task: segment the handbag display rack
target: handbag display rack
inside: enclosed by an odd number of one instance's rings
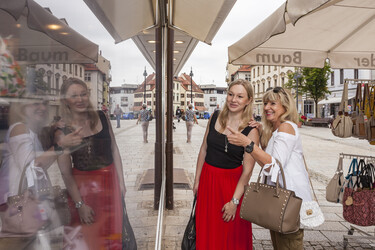
[[[347,241],[350,239],[358,239],[371,240],[375,240],[375,232],[374,230],[374,235],[370,234],[351,224],[347,235],[343,235],[343,246],[345,250],[349,242]],[[352,154],[340,153],[340,158],[345,159],[355,159],[353,158],[363,159],[367,161],[368,163],[371,162],[375,163],[375,157],[373,156],[368,156]],[[354,235],[355,230],[356,231],[357,231],[363,235]]]

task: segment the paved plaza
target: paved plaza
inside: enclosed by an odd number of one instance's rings
[[[343,235],[347,235],[350,224],[345,221],[342,216],[342,205],[325,201],[325,187],[328,181],[333,175],[337,166],[339,155],[341,153],[375,156],[374,146],[369,145],[367,141],[351,138],[342,139],[333,136],[328,128],[312,127],[303,126],[300,130],[306,159],[318,199],[326,219],[324,224],[313,230],[305,230],[305,249],[343,249]],[[156,235],[157,211],[153,210],[153,189],[139,190],[141,181],[145,174],[146,170],[154,168],[155,121],[150,122],[148,144],[142,142],[142,129],[140,125],[136,125],[136,120],[121,120],[121,128],[115,128],[115,121],[112,121],[116,138],[122,157],[127,190],[126,201],[129,215],[138,243],[139,249],[153,249]],[[180,243],[190,214],[193,197],[192,190],[174,188],[174,210],[165,210],[162,249],[180,249]],[[199,125],[194,125],[192,143],[186,143],[186,130],[185,123],[175,121],[176,129],[173,135],[174,147],[174,168],[181,168],[185,170],[191,185],[194,177],[196,160],[208,120],[199,120]],[[254,249],[272,249],[268,230],[253,224]],[[347,249],[375,249],[375,241],[360,238],[348,240]],[[374,236],[375,227],[358,227]],[[254,181],[259,171],[259,166],[255,166],[254,172],[251,180]],[[344,159],[344,171],[347,171],[350,161],[349,159]],[[354,235],[361,236],[359,232],[355,230]]]

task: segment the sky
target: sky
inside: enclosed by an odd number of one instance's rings
[[[225,77],[228,58],[228,47],[240,39],[256,26],[282,4],[286,0],[237,0],[234,6],[214,38],[211,45],[199,42],[192,54],[183,67],[179,74],[184,73],[189,73],[192,67],[194,76],[194,81],[198,84],[215,84],[218,86],[226,86]],[[143,74],[145,66],[148,74],[153,73],[154,70],[148,63],[131,39],[115,44],[113,39],[82,0],[34,0],[43,7],[49,7],[54,15],[59,18],[64,18],[68,21],[69,26],[93,42],[98,44],[103,56],[111,62],[111,67],[112,79],[111,86],[119,86],[124,83],[131,84],[140,84],[144,79]]]

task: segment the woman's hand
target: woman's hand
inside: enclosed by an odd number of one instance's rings
[[[225,204],[222,209],[223,215],[222,217],[225,222],[229,222],[231,220],[233,221],[235,218],[237,207],[232,201],[230,201]]]
[[[193,185],[193,194],[196,195],[198,190],[199,185],[199,181],[197,182],[196,180]]]
[[[258,122],[253,119],[252,118],[248,124],[250,127],[254,127],[254,128],[258,129],[260,135],[262,132],[262,123]]]
[[[94,215],[95,217],[95,213],[93,209],[89,206],[85,204],[83,204],[79,209],[78,207],[78,212],[80,217],[81,223],[87,224],[91,224],[95,222]]]
[[[82,129],[81,127],[73,132],[63,136],[61,136],[57,142],[58,145],[64,148],[67,148],[79,145],[82,143],[82,137],[80,134],[80,133]]]
[[[245,147],[251,143],[251,139],[246,136],[240,132],[233,130],[231,127],[227,126],[227,129],[232,133],[227,135],[228,142],[234,145],[241,146]]]

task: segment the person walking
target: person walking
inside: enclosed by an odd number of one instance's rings
[[[144,103],[142,106],[142,110],[140,112],[138,119],[136,123],[137,125],[140,121],[141,123],[141,124],[143,132],[143,139],[144,143],[148,143],[148,132],[149,120],[151,116],[151,115],[150,111],[146,109],[147,107],[148,106]]]
[[[180,108],[179,107],[178,105],[176,111],[176,116],[178,120],[179,123],[180,121],[181,115],[182,113]]]
[[[196,249],[214,250],[218,249],[223,250],[245,250],[252,249],[252,232],[251,223],[240,218],[239,213],[245,185],[247,185],[251,176],[255,162],[251,155],[244,153],[243,147],[230,144],[227,139],[227,135],[230,133],[226,126],[231,126],[236,131],[248,139],[258,143],[259,137],[258,130],[247,126],[252,116],[253,90],[251,83],[245,80],[239,79],[229,85],[226,101],[222,111],[216,111],[211,117],[208,123],[197,161],[195,179],[193,189],[194,194],[197,196],[196,211]]]
[[[84,239],[89,246],[89,250],[116,249],[124,249],[125,242],[123,233],[130,230],[126,218],[124,197],[126,192],[121,156],[115,139],[111,124],[106,115],[101,111],[94,110],[93,106],[90,101],[88,87],[82,80],[75,78],[70,78],[61,85],[61,106],[62,118],[67,126],[56,133],[56,138],[62,137],[80,128],[80,135],[84,138],[80,146],[70,148],[70,154],[63,154],[58,159],[58,164],[71,199],[72,207],[72,226],[81,225]]]
[[[188,108],[185,113],[186,119],[187,137],[187,143],[190,143],[191,141],[192,130],[194,123],[198,124],[198,121],[195,114],[193,110],[192,111],[193,105],[189,103]]]
[[[115,109],[114,110],[114,114],[116,117],[117,123],[117,127],[115,128],[120,128],[120,120],[123,114],[123,112],[121,108],[120,109],[119,104],[117,104]]]
[[[251,120],[250,125],[258,128],[261,133],[261,149],[257,144],[257,142],[241,134],[229,125],[227,129],[231,132],[228,136],[229,143],[239,146],[244,147],[246,154],[251,155],[262,168],[261,175],[269,177],[266,182],[270,185],[275,185],[278,178],[282,181],[280,169],[276,159],[280,162],[284,171],[286,182],[286,187],[291,190],[304,201],[310,201],[312,200],[308,174],[305,168],[303,157],[303,150],[299,131],[297,127],[298,117],[296,106],[290,92],[281,87],[276,87],[269,90],[264,94],[263,98],[264,108],[263,106],[262,124]],[[289,249],[302,250],[304,233],[303,228],[293,234],[284,234],[274,231],[270,231],[273,247],[277,250],[284,250]],[[244,165],[247,160],[252,164],[252,160],[244,159]]]

